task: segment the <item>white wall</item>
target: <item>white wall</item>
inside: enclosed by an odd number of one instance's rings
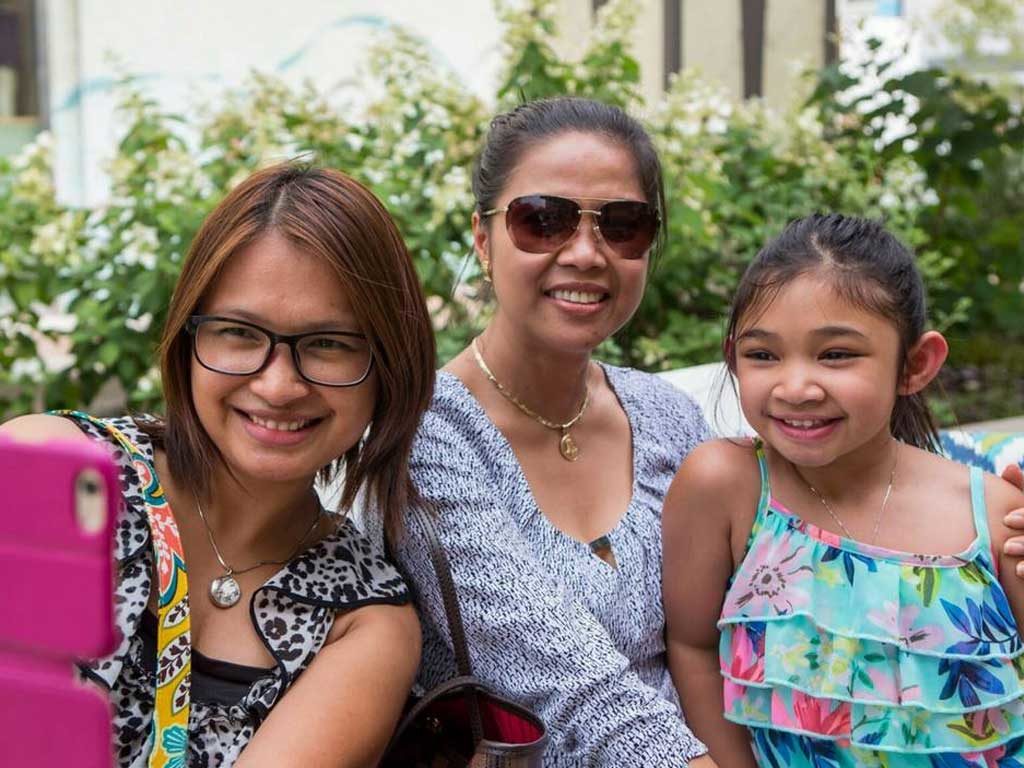
[[[113,113],[115,80],[122,71],[138,75],[147,93],[171,110],[191,111],[226,87],[242,82],[253,67],[297,84],[308,78],[340,101],[359,94],[358,72],[368,44],[377,31],[398,23],[430,41],[435,56],[474,92],[492,93],[497,67],[498,26],[491,3],[483,0],[444,4],[443,13],[436,4],[414,0],[293,0],[284,3],[265,0],[52,0],[44,4],[52,125],[56,141],[57,184],[63,198],[71,202],[90,204],[102,199],[106,191],[102,162],[112,151],[117,134]]]
[[[701,408],[714,434],[722,436],[753,435],[753,431],[743,416],[737,395],[723,363],[711,363],[664,372],[659,375],[692,397]]]

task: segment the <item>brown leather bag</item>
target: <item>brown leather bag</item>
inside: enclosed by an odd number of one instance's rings
[[[380,764],[381,768],[541,768],[548,737],[542,720],[526,708],[491,691],[486,684],[474,677],[455,587],[447,557],[441,545],[429,513],[419,510],[416,514],[423,528],[433,568],[437,576],[456,659],[458,676],[436,687],[418,699],[412,697]]]

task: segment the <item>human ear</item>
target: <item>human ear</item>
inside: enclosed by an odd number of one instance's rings
[[[488,229],[478,211],[473,211],[471,222],[472,227],[474,250],[484,274],[485,280],[490,281],[491,269],[489,253],[489,234]]]
[[[928,331],[922,335],[907,353],[905,372],[897,389],[897,395],[910,395],[920,392],[935,378],[948,356],[948,344],[942,334],[936,331]]]

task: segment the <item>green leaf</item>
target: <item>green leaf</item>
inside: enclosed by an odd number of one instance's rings
[[[118,359],[120,352],[119,344],[113,341],[105,341],[99,348],[97,352],[97,358],[108,367],[113,366]]]

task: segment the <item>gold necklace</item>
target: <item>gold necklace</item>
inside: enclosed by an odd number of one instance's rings
[[[888,483],[881,505],[876,516],[871,538],[868,543],[874,545],[877,539],[881,521],[892,492],[899,458],[899,443],[894,441],[896,446],[895,456]],[[819,500],[827,512],[849,539],[856,540],[845,524],[820,492],[797,471],[798,476],[803,480],[810,490]]]
[[[245,568],[236,569],[226,563],[219,549],[198,497],[194,495],[197,509],[218,562],[225,571],[224,575],[211,580],[208,594],[211,601],[218,608],[230,608],[238,602],[241,596],[241,588],[234,576],[245,573],[266,565],[282,565],[293,559],[300,551],[312,532],[316,529],[323,513],[323,507],[317,502],[317,512],[311,525],[306,531],[291,554],[285,560],[263,560]]]
[[[584,399],[576,415],[567,422],[560,424],[548,420],[538,414],[523,403],[503,386],[497,379],[486,364],[479,350],[477,336],[471,343],[471,348],[477,363],[481,370],[489,380],[503,396],[525,414],[547,428],[561,431],[561,438],[559,442],[559,451],[564,460],[575,462],[579,456],[579,449],[569,430],[582,418],[590,402],[590,394],[589,387],[585,387]]]

